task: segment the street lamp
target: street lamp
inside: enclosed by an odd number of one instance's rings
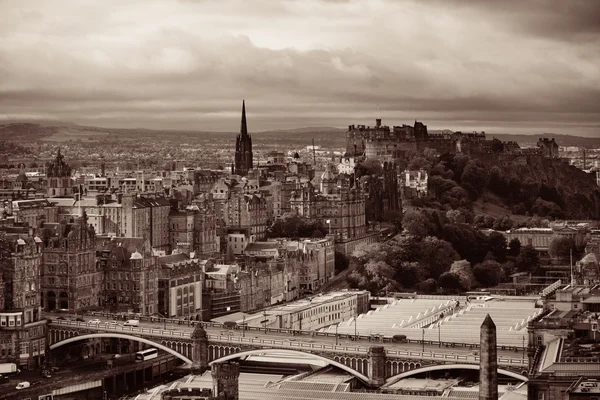
[[[424,353],[425,350],[424,345],[425,344],[424,341],[424,336],[425,330],[423,327],[422,332],[422,352]]]
[[[243,337],[245,337],[245,330],[246,329],[245,325],[246,327],[245,322],[245,315],[243,315],[243,320],[242,327]]]
[[[168,329],[166,327],[166,317],[162,314],[159,312],[156,313],[161,316],[163,319],[164,326],[164,330]]]
[[[438,347],[441,348],[441,322],[438,326]]]
[[[357,341],[358,340],[357,335],[357,317],[355,317],[355,341]]]
[[[526,337],[522,336],[523,342],[523,346],[522,357],[523,361],[525,357],[525,338]]]
[[[336,346],[338,346],[338,328],[339,324],[336,324],[335,327],[335,334],[336,342]]]

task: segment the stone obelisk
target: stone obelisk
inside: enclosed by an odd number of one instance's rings
[[[497,352],[496,325],[488,313],[481,326],[480,331],[480,369],[479,400],[498,400],[497,360]]]

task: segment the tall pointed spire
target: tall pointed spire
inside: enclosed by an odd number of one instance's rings
[[[245,104],[245,100],[243,100],[242,109],[241,125],[240,132],[242,136],[242,137],[247,136],[247,126],[246,117]]]

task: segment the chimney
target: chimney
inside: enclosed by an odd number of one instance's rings
[[[117,202],[118,204],[122,204],[122,202],[123,194],[121,193],[117,193]]]

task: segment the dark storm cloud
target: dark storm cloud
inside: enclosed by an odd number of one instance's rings
[[[241,98],[247,98],[252,130],[317,125],[338,125],[361,122],[355,118],[373,118],[377,107],[390,124],[408,123],[414,118],[446,125],[452,121],[483,126],[511,126],[514,121],[544,123],[550,126],[592,126],[600,121],[596,104],[600,104],[600,60],[597,25],[591,24],[599,12],[594,2],[502,1],[301,0],[253,0],[252,5],[241,0],[94,2],[61,1],[50,5],[42,1],[0,3],[0,58],[0,118],[53,118],[115,126],[140,126],[184,129],[237,130]]]

